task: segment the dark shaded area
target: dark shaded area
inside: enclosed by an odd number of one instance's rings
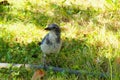
[[[13,41],[13,43],[9,42],[5,42],[1,37],[0,40],[0,44],[1,42],[0,47],[0,54],[1,52],[0,57],[0,62],[16,63],[28,63],[33,61],[32,58],[33,60],[32,55],[37,53],[38,55],[38,53],[41,54],[40,49],[38,45],[36,45],[36,42],[31,43],[27,45],[22,44],[18,43],[14,43]],[[38,61],[41,61],[39,59],[38,57]]]
[[[108,69],[110,67],[106,67],[108,66],[108,64],[102,65],[105,63],[108,63],[108,61],[102,62],[104,63],[95,64],[94,65],[94,60],[96,56],[96,55],[91,55],[93,52],[89,51],[90,50],[92,50],[93,51],[94,47],[90,45],[87,44],[86,41],[71,39],[65,39],[63,42],[63,47],[60,52],[57,56],[57,58],[55,54],[47,55],[47,63],[48,63],[47,65],[59,67],[63,67],[67,68],[76,69],[89,70],[91,72],[96,72],[94,73],[99,72],[109,72]],[[38,45],[37,46],[37,42],[33,42],[27,45],[22,44],[22,45],[18,43],[12,43],[12,44],[8,42],[6,42],[1,38],[0,37],[0,42],[3,44],[0,44],[0,62],[11,63],[27,63],[36,64],[40,64],[41,60],[38,56],[43,54],[42,53]],[[37,55],[37,58],[33,58],[33,55]],[[93,53],[96,54],[95,53],[97,54],[97,52],[95,52]],[[104,71],[104,69],[106,70],[108,71]],[[87,47],[90,46],[92,47]],[[73,49],[71,48],[74,47]],[[73,53],[68,53],[71,52]],[[95,51],[97,51],[96,49]],[[87,49],[88,48],[90,49]]]

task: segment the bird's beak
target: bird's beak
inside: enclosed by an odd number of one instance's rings
[[[46,30],[52,30],[48,27],[46,28],[44,29]]]

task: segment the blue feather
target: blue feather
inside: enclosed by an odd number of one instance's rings
[[[46,40],[49,35],[48,33],[43,39],[41,42],[41,44],[43,44],[45,40],[45,38]]]

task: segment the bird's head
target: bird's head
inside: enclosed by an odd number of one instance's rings
[[[56,24],[50,24],[50,26],[49,24],[47,28],[44,29],[46,30],[58,32],[62,32],[61,31],[60,27]]]

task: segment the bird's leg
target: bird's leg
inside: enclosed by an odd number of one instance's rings
[[[42,59],[43,66],[45,69],[46,65],[46,54],[43,54]]]

